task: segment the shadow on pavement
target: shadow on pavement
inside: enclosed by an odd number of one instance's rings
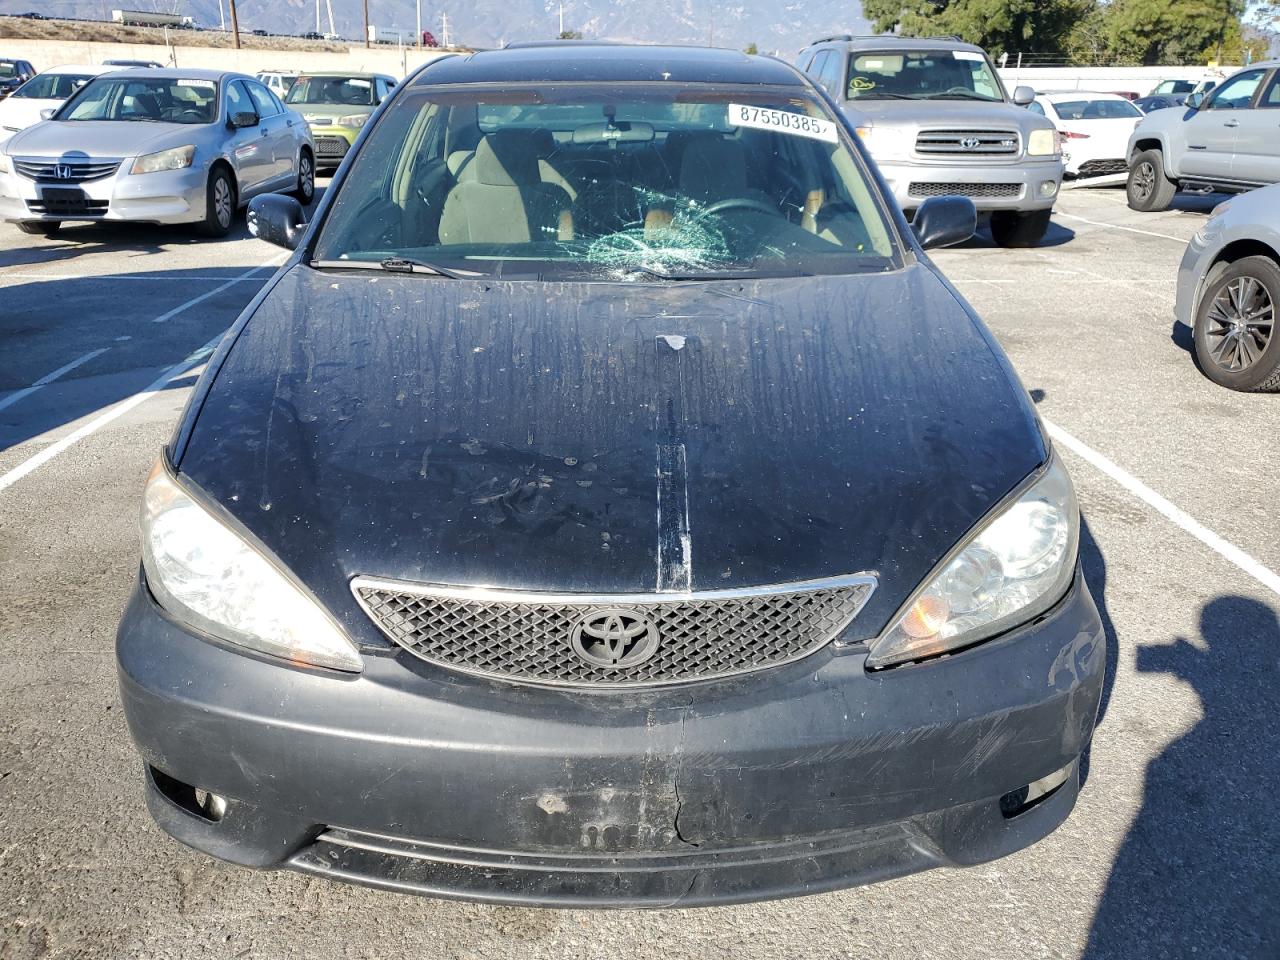
[[[1245,596],[1225,595],[1208,602],[1201,610],[1198,636],[1137,648],[1137,672],[1169,674],[1192,686],[1200,698],[1204,717],[1147,767],[1142,805],[1122,845],[1095,916],[1085,955],[1086,960],[1174,957],[1275,958],[1280,954],[1280,820],[1276,815],[1275,783],[1280,764],[1280,626],[1275,609]],[[1150,710],[1159,711],[1159,701],[1150,702]]]
[[[1061,246],[1072,241],[1076,235],[1074,231],[1062,225],[1056,221],[1051,221],[1048,229],[1042,241],[1034,247],[1028,249],[1034,249]],[[981,223],[978,232],[969,240],[951,249],[999,249],[991,235],[989,223],[985,218]]]
[[[0,250],[0,269],[68,261],[87,255],[99,253],[131,253],[149,255],[162,255],[177,247],[212,244],[247,239],[249,234],[242,214],[228,237],[216,239],[201,237],[192,226],[160,226],[145,224],[68,223],[53,237],[18,235],[27,245],[17,248]]]

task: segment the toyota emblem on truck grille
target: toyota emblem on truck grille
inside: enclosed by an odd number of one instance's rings
[[[615,669],[635,666],[649,659],[658,649],[659,635],[656,625],[646,617],[633,610],[617,608],[592,611],[578,620],[573,629],[571,639],[572,650],[583,660],[596,666]]]
[[[966,137],[961,140],[961,146],[966,149],[969,150],[977,149],[981,144],[980,138],[975,137]]]

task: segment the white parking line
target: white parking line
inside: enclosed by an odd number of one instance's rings
[[[61,377],[67,373],[110,349],[104,347],[90,352],[70,362],[33,382],[30,386],[17,390],[7,396],[0,398],[0,410],[4,409]]]
[[[250,278],[260,270],[277,267],[287,259],[288,254],[283,254],[228,280],[217,287],[187,301],[153,319],[152,323],[163,323],[193,306],[218,294],[239,282]]]
[[[0,476],[0,491],[4,490],[45,464],[83,439],[91,435],[162,390],[170,383],[188,372],[214,350],[224,334],[220,333],[205,345],[168,369],[142,391],[123,400],[110,409],[44,449],[8,472]]]
[[[1280,596],[1280,576],[1243,551],[1204,526],[1195,519],[1112,461],[1048,420],[1043,421],[1052,438],[1105,474],[1141,500],[1274,593]]]
[[[1062,217],[1100,227],[1119,230],[1153,237],[1171,240],[1186,245],[1190,239],[1116,224],[1097,221],[1060,211],[1054,211],[1054,217]]]
[[[239,282],[253,278],[242,275],[229,278],[225,277],[193,275],[171,275],[155,276],[144,274],[57,274],[0,272],[0,282],[9,280],[40,281],[68,280],[166,282],[209,282],[224,281]]]

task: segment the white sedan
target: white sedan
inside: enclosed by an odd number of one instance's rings
[[[28,81],[0,103],[0,144],[14,134],[42,120],[42,111],[55,109],[76,91],[96,76],[120,69],[119,67],[103,65],[60,65],[42,72]]]
[[[1142,112],[1124,97],[1115,94],[1074,91],[1072,92],[1039,94],[1027,108],[1046,117],[1054,123],[1062,140],[1066,176],[1094,176],[1127,172],[1127,148],[1130,135],[1143,116]]]

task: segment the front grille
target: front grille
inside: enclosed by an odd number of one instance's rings
[[[319,136],[314,139],[317,156],[323,158],[343,158],[350,147],[344,138],[336,136]]]
[[[65,161],[50,159],[21,159],[15,158],[13,164],[15,172],[29,179],[47,182],[74,184],[89,182],[105,178],[115,173],[120,164],[120,160]]]
[[[861,610],[877,584],[873,575],[851,576],[741,591],[718,591],[679,596],[661,594],[598,596],[523,593],[477,588],[444,587],[358,578],[351,585],[358,602],[387,636],[410,653],[436,665],[499,679],[557,685],[611,686],[659,685],[722,677],[784,664],[811,654],[839,635]],[[645,659],[632,665],[601,666],[579,655],[574,646],[575,628],[594,615],[620,611],[652,624],[657,633],[656,649]]]
[[[1021,183],[931,182],[911,182],[907,190],[911,197],[923,198],[954,195],[975,198],[1015,198],[1020,197],[1023,187]]]
[[[1126,160],[1122,158],[1104,159],[1087,161],[1080,165],[1078,176],[1096,176],[1100,175],[1124,173],[1128,171],[1128,165]]]
[[[916,153],[926,156],[1017,156],[1020,148],[1018,132],[1010,130],[928,130],[918,134],[916,142]]]
[[[30,212],[38,214],[59,215],[101,215],[107,212],[109,205],[109,200],[101,200],[87,199],[82,203],[59,203],[55,201],[27,201],[27,206]]]

